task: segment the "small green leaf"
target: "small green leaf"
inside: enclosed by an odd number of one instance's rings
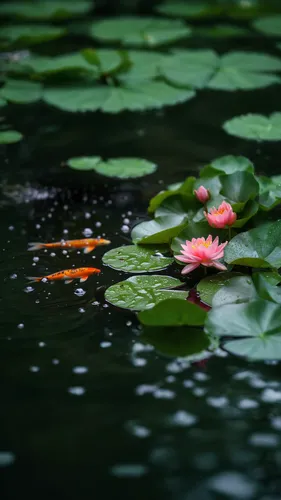
[[[156,10],[162,14],[169,15],[177,17],[184,17],[189,18],[213,15],[218,15],[221,11],[221,7],[216,5],[212,5],[208,2],[200,2],[190,1],[186,2],[182,1],[173,1],[169,0],[156,7]]]
[[[66,34],[66,29],[50,25],[45,25],[41,24],[37,26],[33,24],[22,24],[17,25],[8,25],[1,28],[1,38],[5,39],[5,44],[7,44],[6,40],[11,44],[25,45],[35,44],[52,40],[62,37]]]
[[[5,99],[14,103],[28,104],[37,101],[41,98],[42,88],[40,83],[23,80],[16,80],[8,79],[3,86],[0,91],[1,93],[1,97]]]
[[[93,6],[93,1],[81,0],[78,2],[67,2],[63,0],[36,0],[36,2],[32,1],[16,2],[6,2],[0,5],[0,15],[12,17],[36,20],[56,18],[67,18],[78,15],[85,14],[90,11]]]
[[[226,263],[233,265],[239,265],[264,268],[277,268],[281,266],[281,221],[277,221],[272,223],[268,223],[235,236],[228,244],[225,249],[224,258]]]
[[[99,157],[92,156],[94,157],[79,157],[70,159],[66,162],[71,168],[81,170],[93,170],[102,175],[109,177],[114,177],[122,179],[133,178],[138,178],[153,173],[157,167],[156,165],[146,160],[137,158],[118,158],[104,161]]]
[[[185,220],[182,216],[174,215],[170,215],[172,216],[158,217],[152,220],[143,222],[134,227],[131,234],[132,239],[134,243],[143,244],[161,244],[168,243],[183,229],[186,224]]]
[[[140,18],[128,16],[101,20],[92,24],[90,28],[90,36],[104,42],[114,42],[118,41],[125,45],[140,46],[156,46],[177,41],[190,35],[191,31],[182,21],[176,20],[166,20],[157,18],[141,17]]]
[[[281,304],[281,287],[275,285],[281,281],[281,276],[279,276],[279,280],[273,284],[270,281],[266,275],[267,274],[262,272],[253,273],[252,279],[254,284],[256,288],[257,294],[263,299],[275,302],[276,303]]]
[[[197,284],[197,292],[199,292],[201,301],[210,306],[212,306],[213,298],[219,290],[224,290],[225,288],[230,282],[232,278],[241,276],[241,273],[224,272],[223,272],[204,278]]]
[[[264,17],[254,20],[253,23],[253,27],[258,31],[267,35],[271,36],[280,37],[281,35],[281,15],[273,15],[271,16]]]
[[[91,170],[95,170],[96,165],[101,161],[101,157],[97,156],[93,156],[89,157],[78,157],[72,158],[67,160],[67,165],[73,169],[78,170],[86,171]]]
[[[182,285],[182,282],[169,276],[153,275],[154,276],[146,275],[144,276],[134,276],[126,280],[113,285],[106,290],[105,295],[106,300],[117,307],[128,309],[141,311],[152,307],[157,303],[168,298],[186,299],[188,295],[188,291],[169,290]]]
[[[184,358],[191,361],[196,360],[200,357],[205,358],[211,355],[207,350],[210,346],[210,340],[206,334],[201,329],[193,327],[154,327],[144,327],[143,332],[139,339],[155,347],[156,351],[163,355],[173,357],[173,358],[178,357]]]
[[[254,173],[254,166],[251,161],[246,158],[242,156],[234,156],[228,155],[230,156],[224,156],[216,159],[209,164],[204,167],[200,172],[200,177],[204,178],[207,177],[213,177],[222,174],[228,175],[240,171]]]
[[[259,202],[261,209],[267,211],[272,209],[276,206],[281,203],[281,181],[278,176],[274,177],[259,176],[261,177],[257,177],[258,183],[259,181],[260,191]]]
[[[240,228],[244,226],[250,219],[256,215],[259,209],[259,204],[254,200],[249,200],[245,205],[242,211],[238,213],[238,217],[232,227],[235,228]]]
[[[223,128],[228,134],[247,139],[259,141],[263,140],[272,141],[276,141],[281,140],[281,113],[277,112],[270,115],[269,118],[265,116],[257,114],[248,114],[235,117],[227,121],[223,124]]]
[[[15,143],[21,140],[22,140],[23,136],[20,132],[13,130],[7,130],[3,131],[0,131],[0,144],[10,144]]]
[[[178,299],[166,299],[157,304],[153,307],[139,313],[138,318],[142,324],[150,326],[182,326],[187,325],[196,326],[203,325],[206,317],[206,311],[194,304],[190,302]]]
[[[159,251],[152,249],[143,248],[143,247],[135,245],[127,245],[129,246],[124,246],[113,249],[104,254],[102,259],[103,263],[114,269],[131,273],[142,273],[162,270],[168,267],[173,262],[173,258],[166,257]]]
[[[205,326],[206,333],[217,335],[221,337],[231,336],[240,338],[245,337],[241,340],[229,341],[224,344],[224,348],[230,352],[238,355],[245,356],[253,360],[281,359],[281,314],[280,305],[272,303],[262,299],[252,301],[248,303],[227,305],[214,308],[209,312]]]
[[[155,196],[150,200],[148,211],[151,213],[155,212],[157,208],[161,206],[168,198],[172,196],[179,195],[185,198],[185,201],[191,202],[191,207],[195,207],[197,205],[195,196],[194,195],[194,187],[195,177],[188,177],[184,182],[179,185],[175,187],[171,187],[167,190],[161,191]]]
[[[233,38],[253,36],[252,32],[246,29],[237,26],[233,26],[229,24],[217,24],[210,27],[199,27],[194,30],[194,35],[203,37],[219,39],[229,38]]]
[[[244,208],[245,205],[248,200],[253,199],[258,195],[259,191],[259,185],[253,174],[249,172],[243,171],[238,171],[234,173],[222,176],[220,179],[222,187],[221,190],[221,194],[227,198],[233,204],[240,204],[240,210]],[[235,206],[233,208],[235,211]]]
[[[192,205],[184,196],[180,195],[174,195],[165,199],[161,205],[156,209],[155,213],[155,217],[161,217],[175,215],[185,217],[192,217],[195,212],[195,205],[192,204],[193,209],[189,207]]]
[[[217,235],[219,238],[219,242],[221,243],[226,240],[228,232],[222,229],[218,229],[210,227],[206,220],[201,222],[190,222],[172,241],[171,248],[174,254],[179,255],[182,248],[181,245],[185,243],[187,239],[190,241],[194,238],[198,238],[202,237],[206,238],[210,235],[212,235],[214,239]]]

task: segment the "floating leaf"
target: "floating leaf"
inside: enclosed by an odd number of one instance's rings
[[[281,266],[281,221],[277,221],[272,223],[268,223],[235,236],[228,244],[225,249],[224,259],[228,264],[255,267],[266,268],[270,267],[277,268]]]
[[[197,238],[204,237],[206,238],[210,235],[212,235],[214,239],[217,235],[221,244],[225,240],[228,233],[227,231],[222,229],[218,229],[210,227],[206,220],[201,222],[190,222],[172,241],[171,248],[174,254],[179,254],[182,248],[181,245],[185,243],[187,239],[188,241],[192,240],[192,238]]]
[[[162,14],[169,15],[177,17],[187,17],[185,18],[193,17],[197,17],[220,14],[221,7],[217,6],[213,6],[206,2],[198,2],[190,1],[186,2],[182,1],[172,1],[170,0],[156,7],[156,10]]]
[[[276,285],[280,283],[281,279],[281,275],[277,275],[278,279],[275,277],[275,283],[272,284],[272,280],[264,272],[258,272],[253,274],[252,278],[258,295],[263,299],[275,302],[276,303],[281,304],[281,287]]]
[[[23,136],[20,132],[13,130],[4,130],[6,131],[1,130],[0,133],[0,144],[8,144],[15,143],[19,141],[23,138]]]
[[[228,134],[247,139],[259,141],[263,140],[274,141],[281,140],[281,113],[275,112],[268,117],[258,114],[248,114],[235,117],[227,121],[223,124],[223,128]]]
[[[128,85],[138,84],[141,82],[159,77],[159,68],[162,61],[166,59],[165,55],[161,53],[153,51],[133,50],[126,51],[130,65],[125,72],[120,73],[118,76],[118,80],[123,84]]]
[[[211,50],[176,50],[160,64],[160,73],[167,81],[173,85],[177,85],[185,87],[203,88],[208,82],[215,71],[219,64],[219,58],[215,52]]]
[[[220,66],[219,70],[213,77],[208,84],[208,88],[222,90],[247,90],[265,87],[272,84],[281,82],[281,79],[277,76],[268,72],[281,70],[281,61],[280,59],[267,54],[251,52],[231,52],[221,57]]]
[[[115,177],[123,179],[132,178],[138,178],[152,173],[156,170],[157,166],[153,163],[143,159],[135,158],[121,158],[111,159],[107,161],[102,161],[100,157],[94,157],[81,157],[69,159],[66,163],[72,168],[82,170],[93,170],[98,173],[108,177]]]
[[[260,32],[270,36],[280,37],[281,35],[281,15],[272,15],[274,16],[269,16],[257,19],[253,21],[253,27]]]
[[[165,199],[161,205],[156,209],[155,213],[155,217],[162,217],[174,215],[183,217],[187,217],[194,212],[190,209],[190,205],[183,196],[178,195],[174,195],[169,197]]]
[[[238,213],[238,217],[232,227],[236,228],[240,228],[244,226],[250,219],[256,215],[259,209],[259,204],[254,200],[249,200],[245,205],[243,210],[242,211]]]
[[[19,24],[17,25],[8,25],[1,28],[1,39],[3,38],[5,40],[5,44],[10,43],[10,44],[25,45],[35,44],[52,40],[62,37],[66,34],[66,29],[50,25],[42,25],[44,24],[36,25],[32,24],[32,25],[25,24],[21,25]]]
[[[42,90],[41,84],[36,82],[32,82],[24,80],[16,80],[8,79],[3,86],[0,91],[1,97],[9,101],[16,103],[20,103],[24,104],[31,103],[37,101],[41,98]]]
[[[153,307],[139,313],[138,318],[142,324],[150,326],[182,326],[187,325],[196,326],[203,325],[206,317],[206,311],[191,302],[178,299],[167,299],[160,302]]]
[[[217,24],[219,25],[214,25],[210,27],[201,27],[194,30],[194,35],[199,36],[218,39],[223,38],[228,38],[247,37],[253,35],[250,31],[244,28],[239,27],[228,24]]]
[[[184,23],[178,20],[166,20],[157,18],[141,17],[140,18],[128,16],[102,20],[92,24],[90,28],[90,35],[95,38],[104,42],[112,42],[119,41],[123,44],[128,45],[145,46],[155,46],[176,41],[182,38],[189,36],[191,32],[190,28]]]
[[[0,108],[6,106],[7,105],[7,101],[4,99],[0,97]]]
[[[79,0],[79,2],[67,2],[63,0],[37,0],[36,2],[32,1],[18,2],[6,2],[0,5],[0,15],[28,19],[41,20],[39,19],[62,18],[67,18],[78,15],[85,14],[90,11],[93,6],[93,1]]]
[[[234,156],[230,155],[228,156],[224,156],[216,159],[202,169],[200,173],[200,177],[211,177],[216,176],[221,174],[225,174],[229,175],[239,171],[254,173],[254,166],[251,161],[246,158],[242,156]]]
[[[259,202],[261,209],[267,211],[272,209],[281,202],[281,180],[263,176],[257,178],[259,183],[260,191]]]
[[[225,175],[221,177],[220,181],[222,186],[221,190],[221,194],[227,198],[231,202],[234,211],[241,211],[245,205],[248,200],[253,199],[258,195],[259,191],[259,185],[253,174],[249,172],[245,171],[238,171],[231,174]]]
[[[131,234],[132,239],[134,243],[143,244],[162,244],[169,243],[183,228],[186,224],[185,220],[182,216],[176,215],[170,215],[172,216],[158,217],[152,220],[143,222],[134,227]]]
[[[281,314],[280,305],[264,300],[256,300],[245,304],[232,304],[214,308],[209,312],[205,326],[205,331],[209,334],[214,334],[223,337],[228,336],[241,338],[246,337],[241,340],[228,341],[224,345],[225,349],[234,354],[245,356],[254,360],[281,359]]]
[[[210,339],[201,329],[193,327],[144,327],[143,332],[139,339],[155,347],[156,351],[163,355],[173,357],[183,357],[191,360],[191,361],[199,359],[197,357],[207,358],[210,354],[207,350],[210,346]]]
[[[148,211],[152,213],[166,201],[169,197],[177,195],[182,196],[185,200],[190,202],[196,207],[196,199],[194,195],[194,187],[195,177],[188,177],[184,182],[180,184],[175,187],[171,187],[167,190],[161,191],[155,196],[150,200]]]
[[[177,298],[185,300],[189,292],[187,291],[168,290],[182,285],[182,282],[169,276],[151,276],[147,275],[145,276],[134,276],[126,280],[113,285],[106,290],[105,295],[106,300],[117,307],[139,311],[153,307],[157,303],[168,298]]]
[[[199,292],[201,301],[210,306],[212,306],[212,302],[215,295],[219,290],[223,290],[230,282],[232,278],[241,276],[241,273],[225,272],[220,272],[220,273],[204,278],[197,284],[197,292]]]
[[[240,303],[244,303],[258,298],[256,290],[252,280],[250,276],[237,276],[233,277],[221,287],[213,297],[212,303],[212,307],[218,307],[223,306],[227,304]]]
[[[104,254],[103,259],[103,263],[117,270],[124,271],[130,273],[142,273],[162,270],[169,266],[174,260],[173,258],[166,257],[159,251],[153,249],[149,249],[135,245],[127,245],[129,246],[124,246],[113,249]]]
[[[174,88],[162,82],[151,81],[132,86],[117,87],[109,86],[101,86],[88,84],[73,86],[67,86],[47,87],[44,91],[43,98],[47,103],[66,111],[78,112],[99,110],[110,113],[116,113],[125,110],[129,110],[134,111],[147,109],[160,108],[166,105],[174,105],[188,100],[195,96],[195,92],[193,91],[178,89]]]

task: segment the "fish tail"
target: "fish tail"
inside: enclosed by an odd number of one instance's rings
[[[27,278],[27,281],[28,279],[30,283],[35,282],[40,282],[42,279],[42,277],[33,277],[29,276],[25,278]]]
[[[32,251],[39,250],[45,247],[45,244],[43,243],[33,242],[28,243],[29,246],[28,251]]]

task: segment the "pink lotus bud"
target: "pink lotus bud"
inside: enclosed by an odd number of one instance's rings
[[[214,267],[220,270],[227,270],[226,266],[219,261],[219,259],[222,259],[224,254],[224,249],[228,242],[219,245],[219,239],[220,238],[216,237],[213,242],[211,234],[207,239],[203,238],[193,238],[191,241],[187,240],[182,246],[181,255],[174,256],[176,259],[186,264],[188,264],[182,269],[182,274],[187,274],[195,269],[201,265],[208,267]]]
[[[237,218],[236,214],[233,210],[230,204],[224,201],[220,205],[217,209],[215,207],[210,210],[210,212],[203,212],[208,222],[211,227],[219,228],[223,228],[232,226],[235,222]]]
[[[204,204],[209,200],[210,196],[209,191],[202,185],[196,190],[194,190],[194,193],[196,197],[200,202]]]

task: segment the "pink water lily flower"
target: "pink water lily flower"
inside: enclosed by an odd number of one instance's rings
[[[202,185],[196,190],[194,190],[194,193],[196,197],[200,202],[204,204],[205,203],[209,200],[210,196],[209,191]]]
[[[203,238],[193,238],[191,241],[187,240],[182,246],[181,255],[174,256],[176,259],[187,264],[182,270],[182,274],[187,274],[195,269],[201,265],[208,267],[214,267],[220,270],[227,270],[226,266],[219,262],[219,259],[223,258],[224,254],[224,249],[228,242],[223,243],[219,245],[219,239],[220,238],[216,237],[213,242],[211,234],[207,239]]]
[[[218,208],[213,207],[209,212],[203,212],[208,222],[211,227],[219,228],[223,228],[232,226],[235,222],[237,218],[236,214],[233,210],[231,205],[224,200]]]

